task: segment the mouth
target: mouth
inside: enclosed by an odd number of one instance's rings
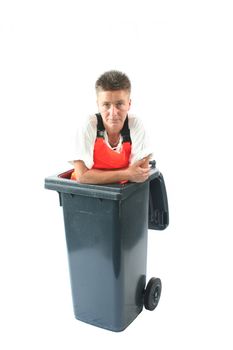
[[[110,121],[111,124],[118,124],[120,122],[118,121]]]

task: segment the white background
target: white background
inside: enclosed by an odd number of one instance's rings
[[[233,33],[231,1],[148,1],[107,1],[101,0],[67,1],[19,1],[3,0],[0,4],[0,58],[1,174],[0,291],[1,349],[76,349],[80,348],[119,349],[126,346],[138,349],[148,346],[155,349],[232,349],[233,298],[232,267],[232,129],[233,63]],[[73,316],[62,213],[56,192],[44,190],[44,178],[71,168],[67,162],[76,128],[83,117],[95,111],[94,83],[98,76],[107,69],[120,69],[127,73],[133,82],[133,109],[144,121],[153,144],[155,159],[166,180],[170,211],[170,226],[165,232],[149,231],[148,278],[155,275],[162,279],[163,289],[160,303],[154,312],[143,311],[123,333],[113,333],[76,321]]]

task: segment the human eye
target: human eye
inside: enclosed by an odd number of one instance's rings
[[[104,109],[109,109],[110,107],[110,103],[106,102],[104,102],[103,105]]]
[[[124,102],[123,101],[119,101],[116,103],[116,107],[119,109],[123,108],[124,106]]]

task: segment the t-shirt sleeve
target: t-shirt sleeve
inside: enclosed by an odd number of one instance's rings
[[[94,146],[96,138],[97,123],[96,118],[95,116],[90,116],[80,125],[77,131],[75,139],[75,144],[74,146],[73,159],[69,162],[73,164],[74,161],[78,160],[82,160],[85,164],[88,169],[91,169],[93,165],[93,154]]]
[[[150,155],[152,156],[153,154],[151,147],[148,140],[148,135],[146,135],[146,132],[142,122],[139,118],[135,117],[132,117],[129,121],[130,134],[132,143],[131,155],[130,160],[130,164],[132,164],[141,159]]]

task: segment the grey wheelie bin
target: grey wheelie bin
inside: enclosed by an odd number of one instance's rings
[[[74,313],[76,318],[84,322],[116,332],[124,330],[137,316],[142,310],[144,305],[147,310],[154,310],[159,301],[161,290],[161,279],[152,277],[146,287],[147,241],[148,229],[164,230],[168,225],[169,220],[166,190],[162,174],[154,166],[153,161],[149,180],[143,183],[136,183],[101,185],[85,185],[69,179],[73,170],[57,175],[45,178],[45,188],[58,191],[60,200],[60,204],[63,208],[66,237]]]

